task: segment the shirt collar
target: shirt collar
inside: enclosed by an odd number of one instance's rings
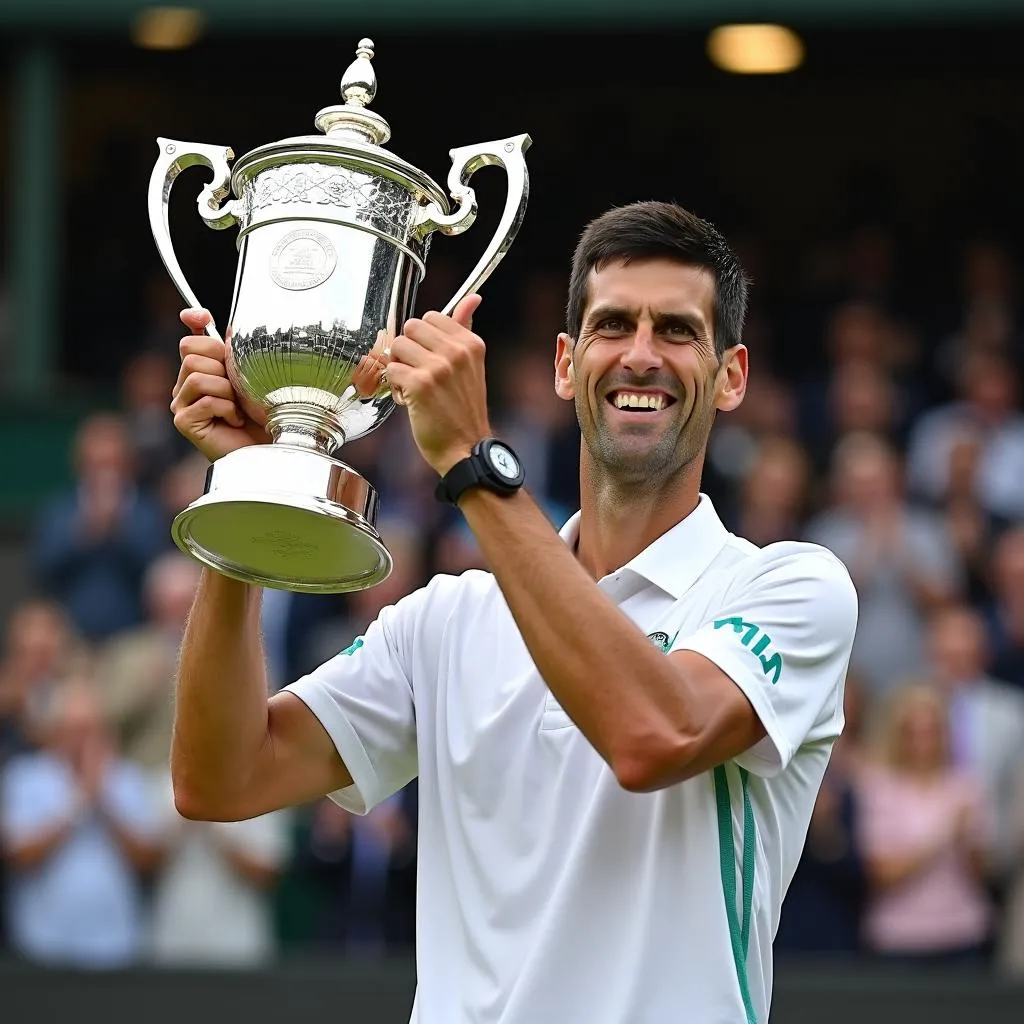
[[[622,567],[609,575],[618,577],[627,572],[643,578],[678,600],[708,567],[723,547],[729,534],[716,512],[710,498],[702,493],[695,509]],[[560,537],[574,549],[578,538],[581,511],[577,511],[560,530]]]

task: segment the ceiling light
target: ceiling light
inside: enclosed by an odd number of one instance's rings
[[[202,30],[202,15],[197,9],[183,7],[152,7],[141,12],[133,23],[132,36],[134,42],[137,46],[148,49],[169,50],[184,49],[194,44],[200,37]]]
[[[744,24],[722,26],[714,29],[708,37],[707,52],[713,63],[724,71],[740,74],[761,74],[782,73],[792,71],[802,63],[804,56],[804,44],[796,33],[786,27],[770,24]]]

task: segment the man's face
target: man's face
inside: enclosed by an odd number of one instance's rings
[[[574,400],[583,438],[593,462],[619,480],[654,483],[678,473],[702,453],[717,409],[734,409],[741,401],[746,378],[746,350],[739,345],[718,361],[713,340],[714,278],[706,270],[664,259],[624,262],[616,261],[590,273],[588,297],[578,340],[560,334],[556,364],[556,389],[561,398]]]

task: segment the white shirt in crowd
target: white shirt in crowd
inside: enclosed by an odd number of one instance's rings
[[[175,808],[170,778],[159,775],[154,785],[156,806],[160,808],[167,858],[154,886],[149,954],[152,961],[165,966],[207,966],[254,967],[270,961],[276,952],[273,912],[269,893],[243,878],[226,857],[232,850],[272,872],[281,869],[291,850],[290,811],[279,811],[244,821],[206,822],[184,820]]]
[[[690,648],[717,663],[746,694],[765,726],[768,736],[734,762],[655,793],[627,792],[550,693],[535,667],[494,577],[474,569],[459,577],[441,576],[386,610],[353,646],[288,687],[307,704],[329,732],[355,783],[331,796],[342,806],[361,814],[418,776],[420,806],[417,962],[418,986],[412,1024],[535,1024],[539,1022],[749,1024],[767,1022],[772,982],[771,946],[784,896],[802,849],[815,797],[834,742],[843,725],[843,687],[858,614],[855,592],[844,565],[823,547],[785,542],[761,549],[727,532],[705,495],[695,511],[626,565],[598,582],[605,594],[665,652]],[[566,645],[603,644],[603,637],[566,624]],[[579,514],[561,532],[574,545]]]

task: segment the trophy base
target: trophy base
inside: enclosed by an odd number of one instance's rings
[[[223,575],[257,586],[306,593],[341,593],[367,589],[385,580],[393,569],[391,556],[376,530],[377,493],[370,484],[350,467],[318,451],[278,443],[245,447],[223,457],[211,465],[204,494],[174,518],[172,537],[180,549]]]

